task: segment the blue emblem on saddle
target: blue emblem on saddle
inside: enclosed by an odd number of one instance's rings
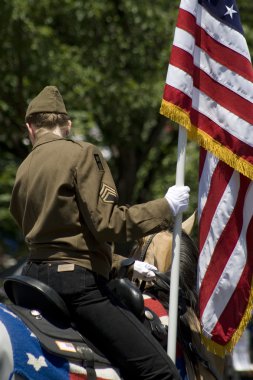
[[[3,304],[0,304],[0,320],[5,326],[8,332],[12,346],[13,356],[13,370],[8,379],[12,379],[14,374],[19,374],[29,380],[43,380],[47,379],[54,380],[69,380],[69,364],[67,360],[50,354],[42,348],[37,338],[15,314]]]

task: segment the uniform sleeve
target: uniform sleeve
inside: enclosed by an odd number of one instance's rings
[[[128,207],[128,206],[118,206],[118,195],[116,187],[109,168],[100,151],[96,147],[91,144],[86,144],[79,156],[76,172],[76,177],[77,193],[80,210],[85,222],[98,241],[128,241],[138,239],[150,233],[162,230],[168,228],[172,215],[169,205],[165,198],[154,200],[149,202]]]

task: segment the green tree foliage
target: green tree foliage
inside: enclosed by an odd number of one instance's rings
[[[99,145],[110,154],[109,160],[119,191],[121,203],[140,202],[163,195],[169,185],[174,184],[177,149],[177,126],[159,115],[159,111],[179,2],[178,0],[135,1],[131,0],[39,0],[2,0],[0,18],[1,25],[0,38],[0,71],[1,83],[0,106],[0,148],[1,152],[0,199],[1,237],[6,235],[18,238],[19,234],[8,213],[8,205],[16,168],[30,150],[24,127],[24,115],[28,102],[47,84],[57,85],[64,97],[67,108],[74,122],[75,133]],[[190,142],[188,149],[186,180],[192,190],[191,207],[189,213],[197,206],[197,167],[198,147]],[[239,0],[243,24],[252,48],[253,38],[250,28],[252,24],[252,4],[245,0]]]

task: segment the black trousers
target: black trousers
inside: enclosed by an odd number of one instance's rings
[[[108,282],[105,278],[79,266],[75,266],[74,271],[66,271],[62,272],[58,271],[59,262],[43,263],[28,262],[24,268],[22,274],[35,278],[47,284],[56,290],[64,300],[72,315],[78,329],[82,333],[102,352],[105,354],[112,364],[120,369],[122,377],[126,380],[159,380],[180,379],[177,369],[162,347],[150,333],[135,316],[120,303],[111,293],[107,286]]]

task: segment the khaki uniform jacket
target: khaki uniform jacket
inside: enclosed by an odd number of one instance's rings
[[[100,151],[90,143],[67,140],[49,132],[43,134],[41,130],[31,152],[18,169],[11,199],[10,210],[23,232],[30,254],[30,259],[34,261],[62,260],[68,263],[74,263],[94,271],[108,278],[112,263],[111,242],[136,240],[155,231],[159,231],[168,227],[171,216],[171,210],[165,198],[159,199],[130,207],[118,205],[118,194],[110,170]]]

